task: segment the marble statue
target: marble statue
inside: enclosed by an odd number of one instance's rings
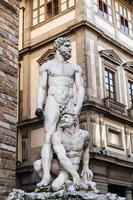
[[[60,121],[60,127],[61,129],[53,133],[52,138],[52,145],[61,165],[61,169],[57,178],[53,181],[52,186],[53,191],[57,191],[62,188],[63,184],[65,184],[70,178],[70,174],[72,177],[72,179],[75,189],[82,189],[87,190],[91,189],[96,193],[100,192],[96,189],[96,185],[92,180],[93,174],[91,170],[89,168],[89,154],[90,134],[86,131],[78,128],[77,125],[78,119],[77,117],[73,112],[69,111],[65,111],[62,115]],[[81,179],[78,172],[81,159],[82,161],[82,165],[83,165],[81,173]]]
[[[53,149],[56,154],[60,164],[60,169],[59,174],[55,180],[53,181],[52,186],[53,191],[57,191],[63,188],[64,185],[68,183],[68,185],[73,185],[74,189],[74,190],[79,189],[89,190],[89,188],[93,190],[96,193],[100,192],[97,190],[95,182],[92,181],[93,174],[91,170],[89,168],[89,154],[90,134],[86,131],[78,128],[77,125],[78,121],[78,117],[73,112],[65,110],[62,114],[60,119],[59,124],[60,129],[52,134],[52,145]],[[38,173],[41,177],[42,175],[41,160],[38,160],[34,162],[34,168]],[[81,163],[81,159],[82,160],[83,165],[81,173],[81,178],[78,172],[80,163]],[[71,180],[72,177],[72,182]]]
[[[36,187],[35,192],[28,193],[19,189],[15,189],[8,196],[7,200],[25,200],[68,199],[70,198],[86,200],[127,200],[124,198],[120,197],[116,194],[100,194],[96,187],[96,183],[92,181],[93,173],[89,168],[89,157],[90,135],[88,131],[83,130],[78,128],[78,120],[84,97],[84,93],[82,71],[80,66],[72,64],[68,62],[71,56],[71,45],[68,39],[64,37],[60,37],[54,41],[55,57],[54,59],[43,64],[40,68],[39,82],[37,92],[37,101],[36,114],[40,119],[44,119],[45,134],[41,154],[41,159],[34,161],[33,165],[35,170],[41,178],[41,180]],[[55,153],[57,157],[55,161],[57,170],[56,178],[53,176],[51,180],[50,170],[52,169],[53,161],[53,153]],[[75,84],[76,88],[76,91],[73,90]]]
[[[41,181],[36,185],[39,187],[48,185],[50,180],[50,171],[52,155],[51,140],[52,135],[56,130],[59,119],[61,112],[67,108],[71,107],[76,115],[79,115],[82,105],[84,97],[83,79],[82,75],[82,71],[80,66],[69,63],[68,61],[71,57],[71,49],[72,51],[71,45],[69,39],[64,37],[60,37],[54,41],[55,57],[54,59],[43,64],[40,68],[39,82],[37,92],[37,97],[36,101],[37,103],[36,110],[35,114],[40,118],[44,118],[45,134],[44,138],[44,142],[41,153],[41,160],[43,172],[43,176]],[[76,87],[76,98],[74,98],[74,94],[73,89],[74,83]],[[45,108],[43,112],[43,105],[45,105]]]

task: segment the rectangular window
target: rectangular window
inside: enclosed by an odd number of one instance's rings
[[[32,20],[32,25],[34,26],[38,24],[39,23],[40,23],[45,20],[45,5],[44,0],[33,0],[33,5]]]
[[[115,2],[116,17],[116,21],[117,27],[121,29],[122,31],[131,35],[132,35],[132,27],[131,16],[131,12],[126,8],[117,2]]]
[[[103,17],[107,19],[108,18],[108,14],[107,5],[106,3],[102,2],[102,0],[99,0],[99,11],[102,16],[105,16]]]
[[[115,99],[115,95],[114,82],[115,82],[114,79],[114,72],[106,68],[105,69],[105,80],[106,92],[106,96],[112,99]]]
[[[129,81],[128,82],[128,88],[129,98],[129,102],[130,106],[133,106],[133,82]]]
[[[113,22],[112,11],[112,1],[110,0],[95,0],[94,3],[94,7],[95,11],[105,18],[106,19],[110,21],[111,22]]]
[[[32,26],[34,26],[40,23],[57,15],[60,13],[61,13],[75,6],[75,0],[33,0],[32,13]]]

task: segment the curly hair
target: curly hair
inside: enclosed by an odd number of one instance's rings
[[[71,110],[66,110],[62,112],[60,116],[60,120],[64,115],[68,115],[72,116],[72,117],[74,121],[74,123],[75,127],[78,123],[78,116],[74,114],[76,113],[69,111]]]
[[[59,50],[60,46],[64,44],[66,42],[70,42],[70,40],[66,37],[61,37],[57,38],[54,42],[53,47],[54,45],[54,50]]]

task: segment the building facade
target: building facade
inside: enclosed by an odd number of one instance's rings
[[[82,68],[84,77],[85,97],[80,120],[80,126],[90,132],[91,136],[90,164],[94,174],[94,179],[102,193],[111,192],[117,193],[121,196],[126,196],[128,200],[133,200],[133,105],[133,13],[133,2],[124,0],[44,0],[22,0],[20,7],[20,15],[19,68],[19,109],[18,132],[17,185],[26,190],[32,191],[35,185],[37,178],[32,168],[33,161],[39,158],[44,135],[43,122],[37,119],[35,115],[36,95],[40,65],[50,59],[54,58],[54,53],[52,43],[58,37],[63,36],[67,36],[70,40],[72,44],[72,57],[70,62],[79,64]]]
[[[16,126],[17,118],[17,88],[18,66],[18,32],[19,28],[18,24],[19,18],[19,1],[10,0],[4,1],[6,0],[0,0],[0,199],[2,200],[6,199],[7,196],[13,187],[15,187],[15,183],[16,153],[16,146],[17,130]]]

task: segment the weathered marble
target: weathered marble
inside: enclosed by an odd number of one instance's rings
[[[71,46],[69,40],[66,38],[59,38],[53,43],[56,51],[56,56],[54,60],[44,64],[41,68],[40,71],[39,85],[37,95],[37,104],[36,115],[40,118],[44,118],[46,132],[41,154],[41,159],[34,161],[34,169],[42,179],[36,186],[35,192],[27,193],[21,190],[14,190],[9,196],[7,200],[34,200],[41,199],[39,200],[50,199],[72,199],[70,198],[88,200],[124,200],[125,198],[118,197],[118,195],[109,193],[105,195],[101,194],[96,187],[96,183],[92,181],[93,173],[89,167],[89,156],[90,136],[89,132],[78,128],[79,119],[78,118],[82,106],[84,95],[82,72],[79,66],[71,64],[67,61],[71,56]],[[55,178],[51,179],[50,173],[52,157],[53,152],[57,155],[59,170]],[[76,101],[74,98],[73,86],[75,82],[76,88]],[[46,99],[45,110],[43,112],[43,104]]]
[[[52,183],[52,189],[53,191],[57,191],[61,189],[66,183],[72,184],[75,189],[75,191],[81,189],[86,190],[88,191],[90,187],[95,193],[99,193],[99,192],[96,187],[96,183],[92,181],[93,176],[93,172],[89,169],[89,154],[90,136],[89,132],[78,128],[78,117],[73,112],[69,110],[65,110],[62,114],[60,118],[59,125],[59,129],[55,132],[53,133],[52,138],[52,144],[53,150],[56,154],[58,159],[59,165],[59,169],[60,167],[59,173],[55,179]],[[34,168],[37,172],[40,177],[42,177],[42,160],[38,160],[34,162]],[[83,165],[81,169],[79,167],[82,160],[82,165]],[[78,172],[80,169],[81,173]],[[39,188],[38,184],[37,187]]]
[[[105,195],[101,194],[97,194],[93,192],[86,192],[78,191],[75,193],[69,193],[71,192],[64,190],[66,189],[63,189],[57,192],[41,192],[35,193],[37,192],[27,193],[21,190],[15,190],[11,193],[7,199],[8,200],[35,200],[56,199],[62,200],[66,199],[68,200],[72,198],[75,200],[80,200],[78,199],[87,200],[125,200],[127,199],[117,196],[119,195],[109,193]]]
[[[39,187],[48,185],[51,177],[50,172],[52,154],[51,143],[51,138],[53,133],[57,130],[57,126],[61,112],[68,108],[72,108],[76,115],[79,115],[82,105],[84,97],[84,93],[82,73],[80,66],[67,62],[71,57],[71,45],[68,38],[62,37],[54,40],[54,48],[56,53],[55,55],[55,59],[43,64],[40,68],[40,74],[38,87],[37,92],[37,98],[36,115],[40,118],[44,118],[45,128],[45,135],[44,142],[41,153],[42,167],[42,178],[41,182],[37,184]],[[76,86],[76,98],[74,98],[74,93],[73,89],[74,83]],[[45,110],[42,109],[45,102]]]

